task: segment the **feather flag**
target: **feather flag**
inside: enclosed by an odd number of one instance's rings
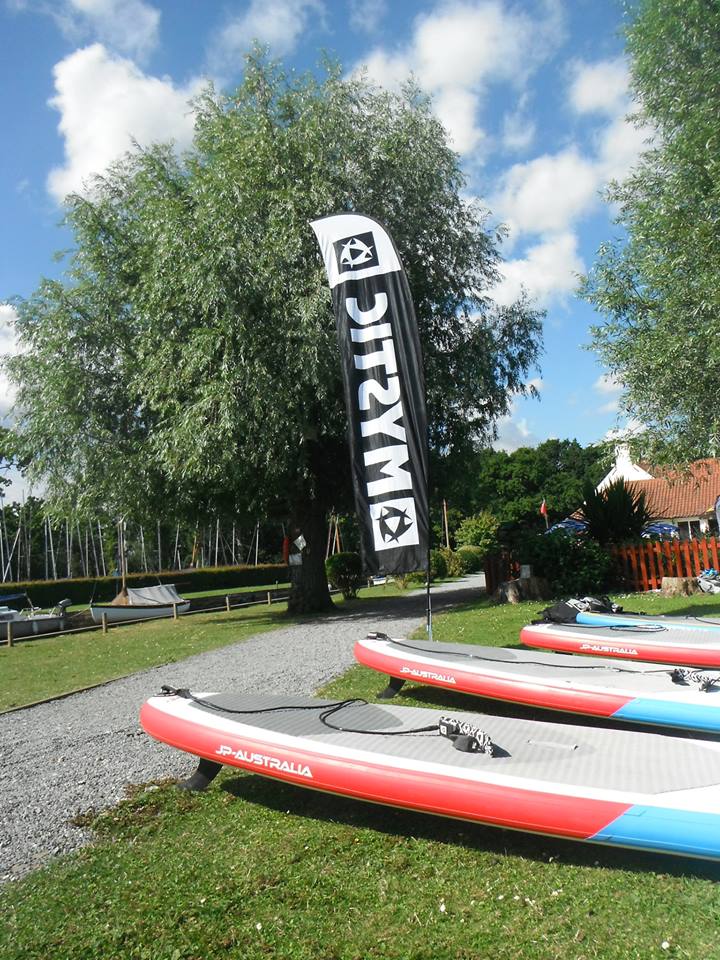
[[[321,218],[311,224],[318,240],[331,289],[341,357],[354,490],[359,525],[364,569],[370,574],[391,574],[426,569],[429,531],[427,444],[427,426],[421,350],[415,315],[407,279],[394,244],[383,226],[369,217],[351,212]]]

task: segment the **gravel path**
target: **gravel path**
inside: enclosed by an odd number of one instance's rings
[[[71,697],[0,716],[0,880],[14,879],[47,862],[52,856],[70,851],[90,842],[90,833],[68,822],[78,813],[110,807],[125,796],[127,786],[166,777],[186,777],[195,767],[190,757],[153,740],[139,730],[138,707],[163,684],[208,690],[258,690],[309,694],[347,669],[353,662],[352,648],[355,640],[370,630],[381,630],[393,636],[406,636],[424,620],[425,594],[415,593],[385,601],[373,608],[366,602],[356,614],[327,617],[263,634],[239,643],[145,671]],[[434,610],[476,597],[485,583],[481,575],[433,588]]]

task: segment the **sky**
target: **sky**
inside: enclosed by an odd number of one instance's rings
[[[375,81],[392,89],[411,73],[429,94],[463,165],[468,197],[478,198],[491,210],[491,221],[508,225],[502,280],[490,295],[509,303],[523,287],[546,312],[544,355],[529,377],[540,397],[513,399],[511,414],[500,422],[498,448],[511,450],[555,437],[593,444],[618,426],[618,387],[587,348],[590,327],[600,317],[576,295],[578,276],[591,267],[600,244],[621,233],[601,195],[608,180],[626,176],[648,136],[626,119],[630,111],[620,0],[226,0],[0,0],[0,121],[5,132],[0,157],[0,354],[14,352],[12,296],[29,297],[43,276],[58,277],[63,269],[53,254],[72,246],[72,237],[61,225],[63,197],[136,143],[172,140],[180,151],[192,143],[192,115],[188,102],[210,79],[218,89],[229,90],[242,80],[243,54],[257,38],[290,68],[316,70],[324,52],[339,61],[348,76],[364,67]],[[0,417],[11,423],[12,391],[0,372]],[[9,499],[23,490],[17,479]]]

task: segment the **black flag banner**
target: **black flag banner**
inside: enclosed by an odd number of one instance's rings
[[[342,362],[353,480],[365,571],[371,574],[394,574],[426,569],[429,531],[428,498],[427,429],[422,361],[417,325],[408,283],[394,243],[383,226],[365,215],[347,213],[328,216],[311,223],[320,246],[332,293]]]

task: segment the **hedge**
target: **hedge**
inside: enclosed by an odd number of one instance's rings
[[[256,566],[205,567],[197,569],[163,571],[157,574],[137,573],[128,574],[126,579],[128,586],[137,588],[165,583],[174,583],[179,593],[199,592],[214,589],[247,587],[289,582],[289,568],[283,564],[261,564]],[[2,595],[25,592],[36,607],[51,607],[66,598],[74,604],[87,604],[92,600],[106,603],[114,598],[119,588],[119,578],[113,577],[96,578],[76,578],[53,581],[40,580],[36,581],[6,582],[0,584],[0,604]]]

